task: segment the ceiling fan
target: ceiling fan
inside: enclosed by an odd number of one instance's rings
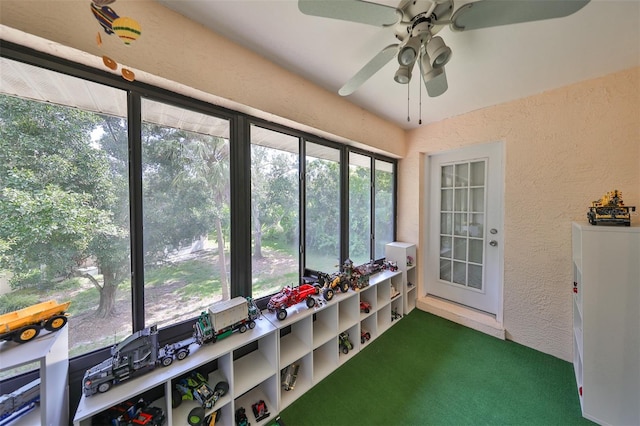
[[[399,66],[394,77],[395,81],[401,84],[408,84],[417,63],[429,97],[439,96],[448,90],[448,85],[444,67],[451,58],[452,52],[441,37],[436,35],[446,24],[454,31],[465,31],[510,24],[549,19],[569,16],[584,7],[591,0],[481,0],[463,4],[455,9],[453,0],[402,0],[398,8],[360,0],[298,0],[298,7],[303,14],[349,21],[393,29],[397,43],[391,44],[380,51],[338,90],[341,96],[350,95],[378,71],[396,56]]]

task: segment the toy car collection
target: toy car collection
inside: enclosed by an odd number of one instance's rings
[[[315,306],[316,302],[313,296],[318,294],[319,290],[315,286],[308,284],[301,284],[300,286],[294,287],[286,286],[278,293],[271,297],[267,305],[267,309],[271,312],[275,312],[278,319],[283,321],[287,316],[287,308],[303,301],[306,301],[307,307],[311,308]]]
[[[38,336],[42,328],[52,332],[60,330],[67,322],[66,311],[71,302],[60,304],[53,300],[40,303],[15,311],[0,315],[0,340],[12,340],[18,343],[24,343],[30,341]]]
[[[0,396],[0,425],[6,425],[13,422],[35,409],[40,402],[40,378],[30,382],[11,393]]]
[[[598,225],[599,223],[620,224],[627,226],[631,225],[631,212],[635,211],[635,206],[625,206],[622,197],[622,192],[615,190],[605,194],[601,199],[592,202],[592,204],[588,211],[587,216],[589,223],[593,225]]]
[[[193,337],[159,347],[156,325],[136,332],[111,348],[111,357],[86,371],[83,382],[83,394],[88,397],[98,392],[106,392],[114,385],[150,370],[160,365],[169,366],[175,358],[181,360],[189,356],[191,344],[202,345],[227,336],[236,331],[244,332],[255,327],[255,319],[261,314],[251,298],[236,297],[217,306],[211,307],[208,312],[202,312],[200,316],[194,325]]]
[[[127,401],[112,407],[102,414],[93,419],[93,424],[98,425],[127,426],[160,426],[164,425],[166,418],[164,411],[158,407],[151,406],[148,402],[141,398],[137,402]]]

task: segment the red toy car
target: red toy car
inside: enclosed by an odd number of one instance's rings
[[[360,312],[369,313],[371,309],[371,305],[370,303],[365,301],[361,301],[360,304]]]
[[[361,331],[361,344],[363,344],[367,341],[371,339],[371,335],[370,333],[365,331]]]
[[[271,297],[267,305],[267,309],[271,312],[276,312],[276,315],[279,320],[283,320],[286,318],[287,314],[286,308],[306,300],[307,307],[312,308],[316,302],[312,296],[316,295],[320,292],[315,286],[308,284],[302,284],[301,286],[295,287],[286,286],[278,293]]]

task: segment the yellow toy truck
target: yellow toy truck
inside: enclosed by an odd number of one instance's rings
[[[33,305],[23,309],[0,315],[0,340],[12,340],[18,343],[24,343],[32,340],[39,334],[42,328],[52,332],[59,330],[67,324],[67,318],[66,311],[71,302],[59,304],[56,301],[53,300]]]

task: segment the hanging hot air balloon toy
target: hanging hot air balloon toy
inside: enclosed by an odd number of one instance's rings
[[[107,35],[116,34],[127,46],[140,37],[141,33],[141,26],[135,19],[128,17],[120,17],[109,5],[117,0],[92,0],[91,9],[93,15]],[[117,62],[107,56],[103,56],[103,62],[106,67],[112,70],[116,70],[118,66]],[[129,81],[134,81],[135,75],[130,69],[122,68],[122,77]],[[99,31],[95,39],[99,47],[102,45],[102,39]]]

